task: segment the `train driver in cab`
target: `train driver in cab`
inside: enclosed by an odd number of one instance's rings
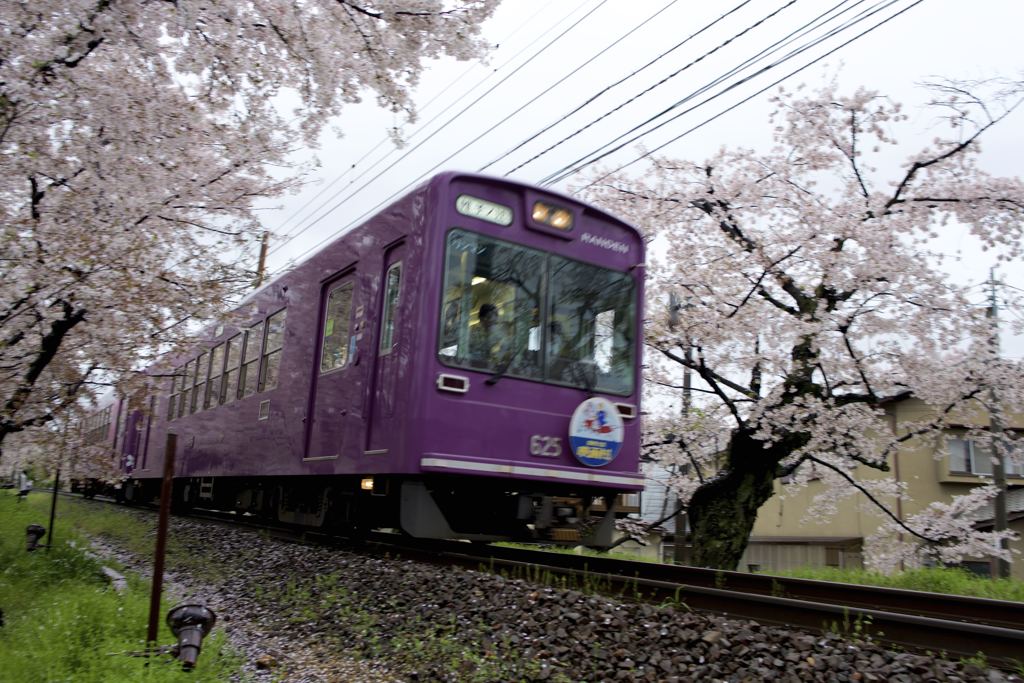
[[[473,367],[488,368],[499,368],[507,361],[508,351],[508,339],[504,329],[504,325],[500,322],[497,306],[488,302],[481,305],[478,312],[479,324],[472,328],[470,339],[470,362]]]

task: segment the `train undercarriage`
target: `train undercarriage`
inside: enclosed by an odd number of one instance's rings
[[[613,541],[614,523],[620,508],[617,492],[596,490],[566,491],[546,488],[543,484],[511,491],[505,481],[474,478],[379,476],[294,477],[227,478],[197,477],[174,480],[171,508],[182,511],[198,508],[224,511],[355,536],[376,529],[396,529],[417,538],[458,538],[476,541],[513,540],[605,548]],[[114,492],[118,500],[130,504],[151,502],[159,498],[160,480],[128,479]]]

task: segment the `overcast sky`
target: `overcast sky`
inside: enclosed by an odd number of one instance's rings
[[[547,183],[564,192],[583,178],[559,172],[610,146],[623,147],[601,161],[603,168],[616,168],[641,156],[639,145],[679,158],[701,161],[723,145],[765,149],[771,140],[767,117],[774,82],[822,57],[784,83],[788,88],[835,78],[846,91],[865,85],[908,105],[917,139],[901,139],[910,148],[934,136],[935,116],[917,108],[929,95],[920,84],[934,77],[962,79],[1024,78],[1021,44],[1024,4],[1021,0],[740,0],[701,3],[663,0],[506,0],[484,30],[487,41],[496,46],[485,64],[433,61],[414,95],[421,118],[412,126],[370,101],[348,109],[316,153],[321,163],[302,192],[264,211],[265,225],[277,233],[268,262],[271,273],[286,266],[289,259],[303,259],[328,240],[436,171],[454,169],[508,175],[528,182]],[[1024,152],[1024,112],[1018,110],[983,142],[983,166],[994,174],[1019,175]],[[938,247],[944,252],[964,251],[956,276],[976,284],[985,279],[991,259],[972,248],[964,234],[952,234]],[[1000,268],[1001,279],[1024,291],[1024,268]],[[385,133],[398,125],[407,147],[397,151]],[[682,100],[670,113],[627,135],[628,131]],[[677,114],[683,115],[635,141],[631,138]],[[1022,356],[1020,340],[1006,340],[1009,354]],[[1022,318],[1020,309],[1004,310],[1007,320]],[[978,286],[976,301],[984,301],[984,287]]]

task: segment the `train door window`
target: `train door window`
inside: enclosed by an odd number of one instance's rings
[[[239,378],[239,383],[241,390],[240,396],[244,398],[256,392],[258,383],[258,367],[265,323],[260,322],[249,329],[246,334],[245,347],[243,352]]]
[[[188,408],[190,401],[195,370],[195,361],[190,361],[185,364],[184,373],[182,377],[182,392],[179,400],[178,413],[179,418],[188,412]]]
[[[353,286],[350,281],[332,290],[328,297],[325,314],[321,360],[321,374],[346,366],[348,359],[349,329],[350,313],[353,294]]]
[[[204,407],[208,408],[218,405],[221,394],[221,385],[223,370],[225,344],[215,346],[211,353],[210,377],[207,386],[204,402]]]
[[[230,403],[237,397],[238,389],[239,368],[241,356],[242,335],[238,334],[226,341],[226,350],[225,354],[226,358],[225,369],[223,377],[221,403]]]
[[[208,353],[203,353],[198,357],[196,365],[195,387],[192,395],[191,412],[195,412],[203,409],[203,399],[205,392],[206,382],[209,370]]]
[[[388,268],[385,278],[385,292],[383,304],[382,323],[380,342],[380,354],[385,355],[392,351],[394,343],[395,320],[400,296],[401,283],[402,263],[397,261]]]
[[[286,314],[286,310],[282,309],[268,318],[267,322],[266,341],[264,347],[259,386],[259,391],[268,391],[277,387],[283,344]]]

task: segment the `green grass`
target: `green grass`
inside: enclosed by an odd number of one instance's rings
[[[863,570],[828,568],[805,568],[771,573],[775,575],[827,581],[878,586],[1015,601],[1024,601],[1024,582],[1013,579],[991,579],[975,576],[964,570],[955,568],[933,568],[912,570],[889,576]]]
[[[196,670],[188,674],[167,657],[148,659],[114,654],[143,649],[148,616],[149,582],[129,575],[128,589],[120,595],[109,586],[99,563],[81,551],[88,543],[75,527],[95,525],[106,528],[108,534],[124,535],[147,554],[152,554],[152,539],[125,524],[125,516],[109,517],[104,514],[84,514],[64,497],[58,502],[57,543],[54,548],[25,552],[25,528],[30,522],[48,526],[50,497],[38,491],[19,504],[11,490],[0,491],[0,604],[6,624],[0,630],[0,679],[9,683],[71,682],[78,683],[121,683],[125,681],[224,681],[240,670],[241,661],[228,651],[218,631],[206,639]],[[171,644],[175,639],[162,622],[171,604],[165,601],[161,614],[160,644]]]
[[[156,537],[157,515],[153,514],[146,515],[132,514],[132,509],[63,497],[58,502],[58,510],[64,513],[62,523],[71,525],[72,529],[90,537],[109,540],[115,545],[137,556],[152,557]],[[207,562],[202,552],[198,553],[184,546],[173,534],[168,534],[166,550],[167,565],[202,581],[213,582],[221,578],[218,565]]]

